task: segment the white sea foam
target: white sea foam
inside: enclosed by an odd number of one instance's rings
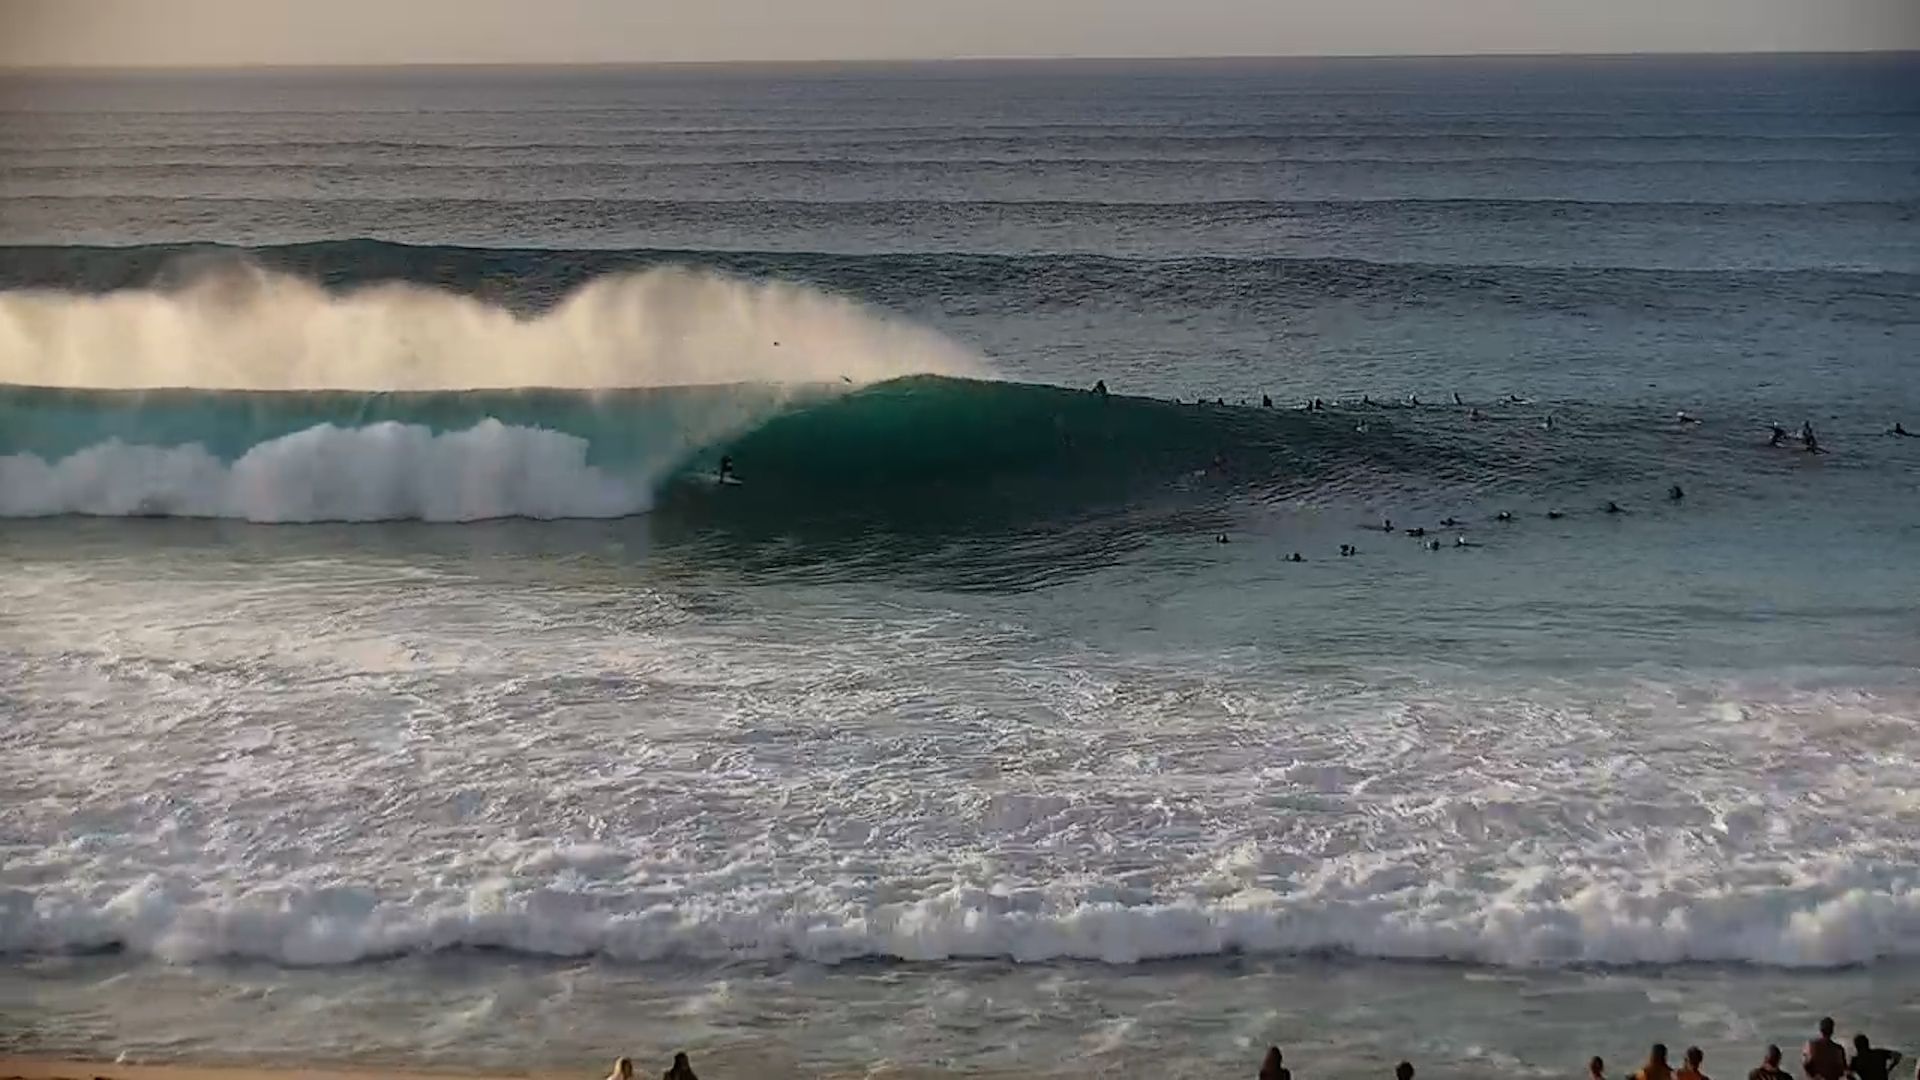
[[[299,966],[332,965],[468,946],[558,956],[597,955],[631,962],[798,958],[828,963],[873,957],[905,960],[1006,959],[1026,963],[1068,959],[1118,964],[1231,954],[1349,954],[1363,957],[1474,962],[1499,966],[1671,964],[1685,962],[1737,962],[1789,968],[1829,968],[1920,954],[1920,889],[1840,882],[1718,892],[1637,891],[1580,882],[1577,875],[1543,874],[1561,895],[1543,898],[1532,888],[1482,894],[1441,888],[1355,900],[1251,891],[1222,900],[1131,904],[1077,901],[1042,888],[952,888],[917,900],[832,909],[802,894],[763,899],[758,905],[736,898],[671,897],[660,889],[585,894],[559,883],[526,892],[497,882],[454,897],[399,900],[362,888],[261,888],[253,895],[210,898],[193,882],[150,876],[96,905],[54,892],[0,894],[0,952],[117,948],[175,963],[241,957]]]
[[[489,583],[483,567],[357,560],[329,547],[316,563],[282,556],[270,578],[157,550],[125,562],[22,561],[0,581],[0,673],[11,724],[0,788],[8,844],[0,869],[0,951],[123,948],[170,961],[240,956],[309,966],[468,946],[649,961],[735,957],[1088,959],[1123,964],[1170,957],[1327,951],[1515,966],[1713,961],[1817,969],[1920,954],[1920,876],[1908,783],[1915,761],[1912,691],[1720,681],[1596,689],[1404,678],[1376,690],[1300,683],[1223,656],[1123,656],[1043,644],[1014,624],[940,608],[833,607],[831,635],[799,592],[737,612],[636,579],[610,591],[600,576]]]
[[[615,476],[587,464],[588,442],[562,432],[506,425],[490,418],[467,430],[438,434],[423,426],[386,422],[352,429],[321,425],[258,444],[229,465],[198,445],[157,447],[110,441],[51,462],[29,453],[0,458],[0,517],[74,515],[227,518],[269,523],[413,520],[459,522],[508,517],[547,519],[620,517],[645,511],[651,500],[650,475]]]

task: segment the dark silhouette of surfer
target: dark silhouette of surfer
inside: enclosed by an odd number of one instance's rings
[[[735,483],[739,481],[735,473],[733,459],[729,456],[722,456],[718,468],[718,480],[722,483]]]
[[[1270,395],[1264,394],[1262,396],[1262,407],[1271,409],[1274,406]]]
[[[1779,447],[1783,445],[1788,436],[1787,432],[1779,423],[1775,423],[1770,426],[1771,433],[1769,443],[1769,447]]]
[[[1888,433],[1889,435],[1907,437],[1915,437],[1915,433],[1910,432],[1906,430],[1901,422],[1896,421],[1895,425]]]
[[[1800,434],[1800,439],[1806,452],[1817,454],[1823,452],[1809,420],[1804,422]]]
[[[1625,512],[1615,501],[1609,500],[1606,504],[1603,512],[1610,515],[1621,514]]]
[[[1676,484],[1670,486],[1668,493],[1669,499],[1676,502],[1685,499],[1685,494],[1680,485]]]
[[[1459,405],[1463,405],[1465,404],[1458,392],[1457,391],[1452,394],[1454,404]]]
[[[1426,536],[1424,527],[1415,527],[1404,531],[1408,536],[1417,538]]]
[[[1501,522],[1511,522],[1513,518],[1511,513],[1506,511],[1502,511],[1496,514],[1496,521]]]
[[[1108,390],[1104,380],[1097,380],[1092,389],[1093,393],[1098,396],[1104,398],[1108,396]]]

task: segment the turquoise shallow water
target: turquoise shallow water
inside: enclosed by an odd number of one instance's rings
[[[1364,1075],[1409,1055],[1427,1072],[1565,1073],[1594,1051],[1624,1063],[1655,1038],[1700,1043],[1723,1071],[1827,1011],[1891,1044],[1913,1027],[1920,931],[1916,749],[1920,440],[1914,357],[1920,354],[1920,112],[1910,58],[1403,62],[945,68],[884,71],[67,78],[0,82],[0,713],[0,1047],[27,1052],[502,1063],[684,1043],[712,1061],[842,1068],[882,1059],[978,1069],[1200,1075],[1284,1041],[1325,1073]],[[1806,422],[1828,452],[1767,447],[1768,425]],[[747,482],[710,482],[723,455]]]

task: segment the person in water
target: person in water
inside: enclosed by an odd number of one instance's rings
[[[1810,453],[1820,453],[1821,451],[1817,438],[1811,426],[1810,420],[1804,421],[1800,434],[1800,439],[1805,450]]]
[[[1609,500],[1604,508],[1604,512],[1608,514],[1620,514],[1625,512],[1616,502]]]
[[[1664,1044],[1656,1043],[1651,1047],[1647,1061],[1640,1070],[1633,1074],[1632,1080],[1674,1080],[1674,1072],[1668,1062],[1668,1047]]]
[[[1544,430],[1553,430],[1555,426],[1555,419],[1553,414],[1550,413],[1545,416],[1540,427]]]
[[[1291,1080],[1291,1072],[1283,1064],[1283,1055],[1277,1046],[1270,1046],[1260,1067],[1257,1080]]]
[[[1676,1080],[1711,1080],[1700,1070],[1704,1060],[1704,1051],[1697,1046],[1691,1046],[1685,1051],[1683,1067],[1676,1072]]]
[[[1424,527],[1416,527],[1405,530],[1407,536],[1418,538],[1425,536],[1426,532]]]
[[[1559,520],[1564,517],[1564,513],[1557,510],[1549,510],[1545,516],[1550,520]]]
[[[671,1068],[664,1073],[664,1080],[697,1080],[697,1076],[691,1068],[688,1056],[685,1052],[676,1052]]]
[[[1777,423],[1770,425],[1771,431],[1771,437],[1768,445],[1771,447],[1779,447],[1783,445],[1788,436],[1787,431]]]
[[[1386,532],[1392,532],[1394,527],[1390,518],[1383,518],[1381,526],[1381,531]]]
[[[1685,494],[1680,485],[1675,484],[1670,486],[1668,493],[1669,499],[1676,502],[1684,499]]]
[[[1892,1070],[1899,1065],[1903,1055],[1896,1051],[1872,1047],[1866,1034],[1857,1034],[1854,1038],[1855,1053],[1849,1064],[1849,1069],[1857,1080],[1891,1080]]]
[[[1472,407],[1469,412],[1469,419],[1472,421],[1480,421],[1484,419],[1483,415],[1477,407]]]
[[[1097,380],[1093,387],[1092,392],[1096,395],[1103,398],[1108,396],[1108,390],[1104,380]]]
[[[1698,424],[1702,422],[1684,410],[1680,410],[1677,414],[1676,418],[1678,423],[1683,424]]]
[[[1426,546],[1428,550],[1437,552],[1441,547],[1440,541],[1436,539],[1426,541]]]
[[[1454,404],[1459,405],[1463,405],[1465,404],[1458,392],[1457,391],[1452,394]]]
[[[1906,430],[1901,422],[1897,421],[1887,434],[1892,435],[1906,437],[1914,437],[1914,434]]]
[[[1305,561],[1302,555],[1297,552],[1289,554],[1285,561],[1293,563],[1300,563]]]
[[[1766,1049],[1762,1064],[1749,1072],[1748,1080],[1790,1080],[1789,1076],[1780,1067],[1782,1052],[1777,1045],[1769,1045]]]
[[[1340,548],[1340,555],[1343,557],[1351,557],[1357,554],[1357,547],[1349,544],[1343,544]]]
[[[1455,527],[1460,524],[1458,520],[1450,516],[1441,521],[1440,524],[1443,527]]]
[[[723,456],[718,466],[718,479],[723,483],[730,482],[737,479],[734,472],[734,466],[732,456]]]
[[[1458,548],[1465,548],[1479,546],[1470,542],[1464,535],[1457,536],[1455,546]]]
[[[1843,1047],[1832,1038],[1836,1024],[1830,1016],[1819,1020],[1817,1037],[1807,1043],[1803,1051],[1803,1071],[1810,1080],[1840,1080],[1847,1075],[1849,1062]]]
[[[1273,406],[1273,402],[1270,396],[1263,393],[1262,398],[1262,407],[1271,409]]]
[[[1506,511],[1502,511],[1496,514],[1496,521],[1501,522],[1511,522],[1513,519],[1512,513]]]

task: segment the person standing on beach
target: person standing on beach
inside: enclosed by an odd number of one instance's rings
[[[1704,1058],[1704,1051],[1695,1045],[1685,1050],[1683,1067],[1676,1074],[1676,1080],[1711,1080],[1701,1070]]]
[[[1592,1056],[1588,1063],[1588,1074],[1589,1080],[1605,1080],[1605,1067],[1603,1059],[1599,1056]]]
[[[1276,1045],[1270,1047],[1261,1065],[1258,1076],[1260,1080],[1291,1080],[1291,1071],[1283,1066],[1283,1054]]]
[[[679,1052],[675,1054],[672,1066],[664,1075],[664,1080],[698,1080],[691,1067],[688,1055],[684,1052]]]
[[[1779,1067],[1783,1053],[1777,1045],[1768,1045],[1762,1065],[1750,1071],[1748,1080],[1789,1080],[1788,1075]]]
[[[1855,1053],[1850,1063],[1850,1070],[1858,1080],[1890,1080],[1893,1070],[1902,1059],[1902,1055],[1896,1051],[1872,1047],[1866,1034],[1857,1034],[1854,1039]]]
[[[629,1058],[623,1056],[617,1058],[607,1080],[633,1080],[634,1072],[632,1063]]]
[[[1634,1074],[1632,1080],[1674,1080],[1674,1073],[1668,1061],[1668,1047],[1664,1044],[1656,1043],[1651,1047],[1648,1059],[1641,1069]]]
[[[1832,1037],[1836,1025],[1830,1016],[1820,1019],[1818,1037],[1808,1042],[1803,1053],[1803,1071],[1810,1080],[1842,1080],[1848,1070],[1847,1056],[1843,1048]]]

